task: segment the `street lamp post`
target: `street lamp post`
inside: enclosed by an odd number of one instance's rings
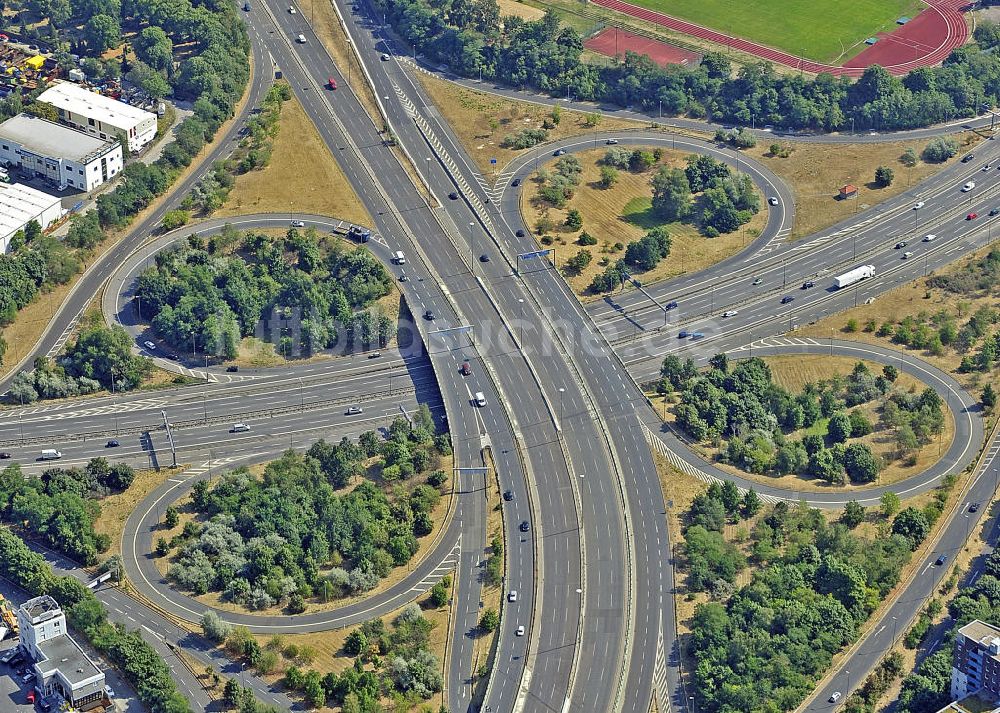
[[[474,231],[475,223],[471,221],[469,222],[470,234],[470,246],[472,262],[472,268],[473,276],[475,273],[475,266],[476,258],[475,254],[476,250],[475,245],[475,233]]]
[[[519,311],[518,326],[518,342],[520,347],[522,351],[524,351],[523,336],[523,314],[524,298],[518,298]]]
[[[559,414],[560,428],[562,427],[563,415],[563,399],[565,391],[565,388],[560,387],[558,391],[559,391]]]

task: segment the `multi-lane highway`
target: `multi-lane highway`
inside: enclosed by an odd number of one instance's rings
[[[680,295],[679,310],[669,315],[629,293],[583,310],[555,272],[541,265],[516,272],[517,255],[535,249],[531,239],[515,236],[520,223],[514,191],[488,188],[458,142],[400,63],[378,61],[392,47],[377,28],[346,4],[336,6],[395,135],[439,205],[427,205],[301,14],[275,2],[253,5],[247,15],[258,70],[276,62],[374,219],[378,238],[370,247],[386,261],[395,249],[407,253],[409,282],[399,283],[427,352],[426,357],[386,355],[375,372],[360,359],[316,363],[281,375],[253,374],[245,381],[61,406],[41,406],[4,413],[0,435],[22,459],[43,440],[60,440],[72,461],[102,453],[106,433],[126,434],[119,456],[135,459],[170,451],[155,417],[162,398],[181,454],[245,455],[261,443],[267,452],[309,443],[312,433],[353,433],[366,426],[343,417],[345,403],[364,400],[363,421],[380,421],[397,406],[439,401],[447,413],[455,447],[459,495],[455,519],[437,550],[458,542],[455,640],[448,666],[449,708],[463,711],[471,704],[471,632],[477,624],[485,543],[483,499],[465,496],[486,488],[483,450],[488,448],[503,488],[514,490],[514,501],[504,507],[508,571],[504,588],[520,591],[517,603],[505,603],[496,662],[484,703],[494,710],[646,710],[655,693],[660,707],[686,705],[678,693],[669,543],[658,480],[646,443],[651,411],[633,380],[651,377],[667,351],[703,356],[786,331],[787,323],[810,321],[907,279],[991,238],[991,223],[960,220],[964,210],[988,213],[1000,174],[985,172],[966,207],[947,186],[978,166],[952,167],[940,177],[797,248],[782,244],[794,217],[791,191],[757,165],[682,137],[627,136],[622,143],[672,142],[717,155],[753,176],[766,195],[778,198],[763,235],[750,250],[705,273],[654,287],[654,296]],[[74,314],[117,265],[150,234],[146,223],[87,275],[43,341],[41,354],[51,350]],[[862,259],[878,266],[879,277],[847,292],[828,290],[832,267]],[[932,230],[940,237],[905,261],[886,244],[886,235],[903,236],[912,217],[915,231]],[[818,285],[776,311],[787,286],[812,277]],[[318,627],[363,616],[361,606],[305,623]],[[222,432],[235,420],[251,423],[253,438]],[[257,216],[244,220],[253,226],[286,225],[285,220]],[[139,538],[149,525],[148,509],[130,525]],[[698,342],[677,341],[677,329],[705,333]],[[527,172],[532,155],[518,160],[505,177]],[[473,375],[461,377],[456,367],[466,357],[473,362]],[[258,71],[253,90],[258,97],[271,73]],[[66,422],[92,437],[67,440]],[[476,390],[485,393],[487,405],[477,409],[470,401]],[[303,216],[318,227],[331,227],[331,219]],[[568,151],[592,147],[589,141],[571,140]],[[334,93],[322,88],[331,75],[341,87]],[[291,622],[249,622],[256,626],[289,626]],[[918,191],[926,207],[910,212]],[[514,636],[518,624],[527,625],[528,637]],[[147,571],[152,594],[163,589]],[[457,187],[462,200],[444,198]],[[977,437],[970,417],[968,442]],[[398,373],[403,386],[386,383]],[[150,545],[137,538],[136,553]],[[266,392],[269,416],[260,409]],[[751,271],[763,281],[752,286]]]

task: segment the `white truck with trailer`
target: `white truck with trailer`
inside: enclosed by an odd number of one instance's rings
[[[870,278],[875,276],[876,270],[874,265],[862,265],[835,277],[834,280],[835,286],[839,289],[850,285],[865,279]]]

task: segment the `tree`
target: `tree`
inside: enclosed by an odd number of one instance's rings
[[[617,182],[619,177],[618,170],[612,166],[601,166],[599,184],[602,189],[611,189]]]
[[[984,408],[991,411],[997,402],[997,395],[992,383],[987,382],[981,393],[980,401]]]
[[[830,418],[827,429],[828,435],[833,443],[840,443],[844,442],[851,436],[852,428],[850,417],[842,411],[836,411]]]
[[[883,376],[890,382],[895,382],[898,377],[899,373],[897,368],[891,364],[883,365]]]
[[[565,226],[572,230],[580,230],[583,225],[583,220],[580,211],[576,209],[570,209],[564,222]]]
[[[661,166],[651,180],[653,196],[652,201],[653,208],[661,218],[669,222],[682,220],[691,212],[691,192],[687,177],[682,169],[678,168],[671,169],[666,166]]]
[[[440,608],[444,606],[448,603],[450,596],[451,577],[447,576],[432,586],[429,599],[432,606],[436,608]]]
[[[911,550],[915,550],[930,532],[930,526],[925,513],[911,506],[899,512],[895,517],[892,523],[892,533],[904,536],[910,543]]]
[[[162,226],[165,231],[170,231],[185,225],[190,219],[189,211],[178,209],[165,212],[162,221]]]
[[[852,500],[846,503],[845,507],[840,519],[847,527],[852,529],[861,524],[864,520],[865,512],[865,508],[856,501]]]
[[[918,159],[914,149],[911,147],[906,149],[900,158],[900,162],[905,166],[909,168],[916,166]]]
[[[168,506],[165,512],[164,521],[164,526],[168,529],[173,529],[179,522],[179,513],[175,506]]]
[[[171,86],[160,72],[141,61],[136,61],[126,76],[128,80],[148,94],[155,102],[172,93]]]
[[[929,142],[922,152],[922,157],[924,161],[932,163],[939,163],[947,160],[957,154],[958,150],[958,144],[952,137],[936,137]]]
[[[751,486],[745,493],[743,499],[743,514],[745,518],[752,518],[758,513],[763,505],[763,503],[759,496]]]
[[[483,632],[490,633],[496,630],[499,625],[499,616],[496,610],[492,608],[486,608],[479,620],[479,627]]]
[[[881,469],[881,462],[872,452],[868,445],[863,443],[852,443],[847,448],[844,455],[844,467],[849,477],[853,482],[866,483],[874,481]]]
[[[877,187],[884,188],[890,186],[894,178],[894,172],[889,166],[880,165],[875,169],[874,181]]]
[[[172,69],[173,57],[173,44],[165,31],[161,27],[151,26],[142,30],[132,43],[134,51],[141,61],[158,72],[167,73]]]
[[[205,637],[214,642],[223,642],[229,636],[232,629],[230,625],[221,619],[217,613],[211,610],[206,610],[202,616],[201,621],[202,630]]]
[[[574,275],[579,275],[592,262],[592,255],[589,250],[583,249],[565,261],[564,268],[567,274]]]
[[[887,518],[892,516],[900,509],[900,499],[898,495],[891,491],[887,491],[880,497],[880,509],[882,514]]]
[[[117,47],[121,41],[121,28],[119,22],[115,18],[105,14],[98,14],[91,17],[84,26],[84,38],[91,52],[95,54],[100,54],[110,48]]]

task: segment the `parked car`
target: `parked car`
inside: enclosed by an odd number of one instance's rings
[[[143,346],[150,350],[156,350],[156,344],[151,341],[147,340],[143,342]]]

